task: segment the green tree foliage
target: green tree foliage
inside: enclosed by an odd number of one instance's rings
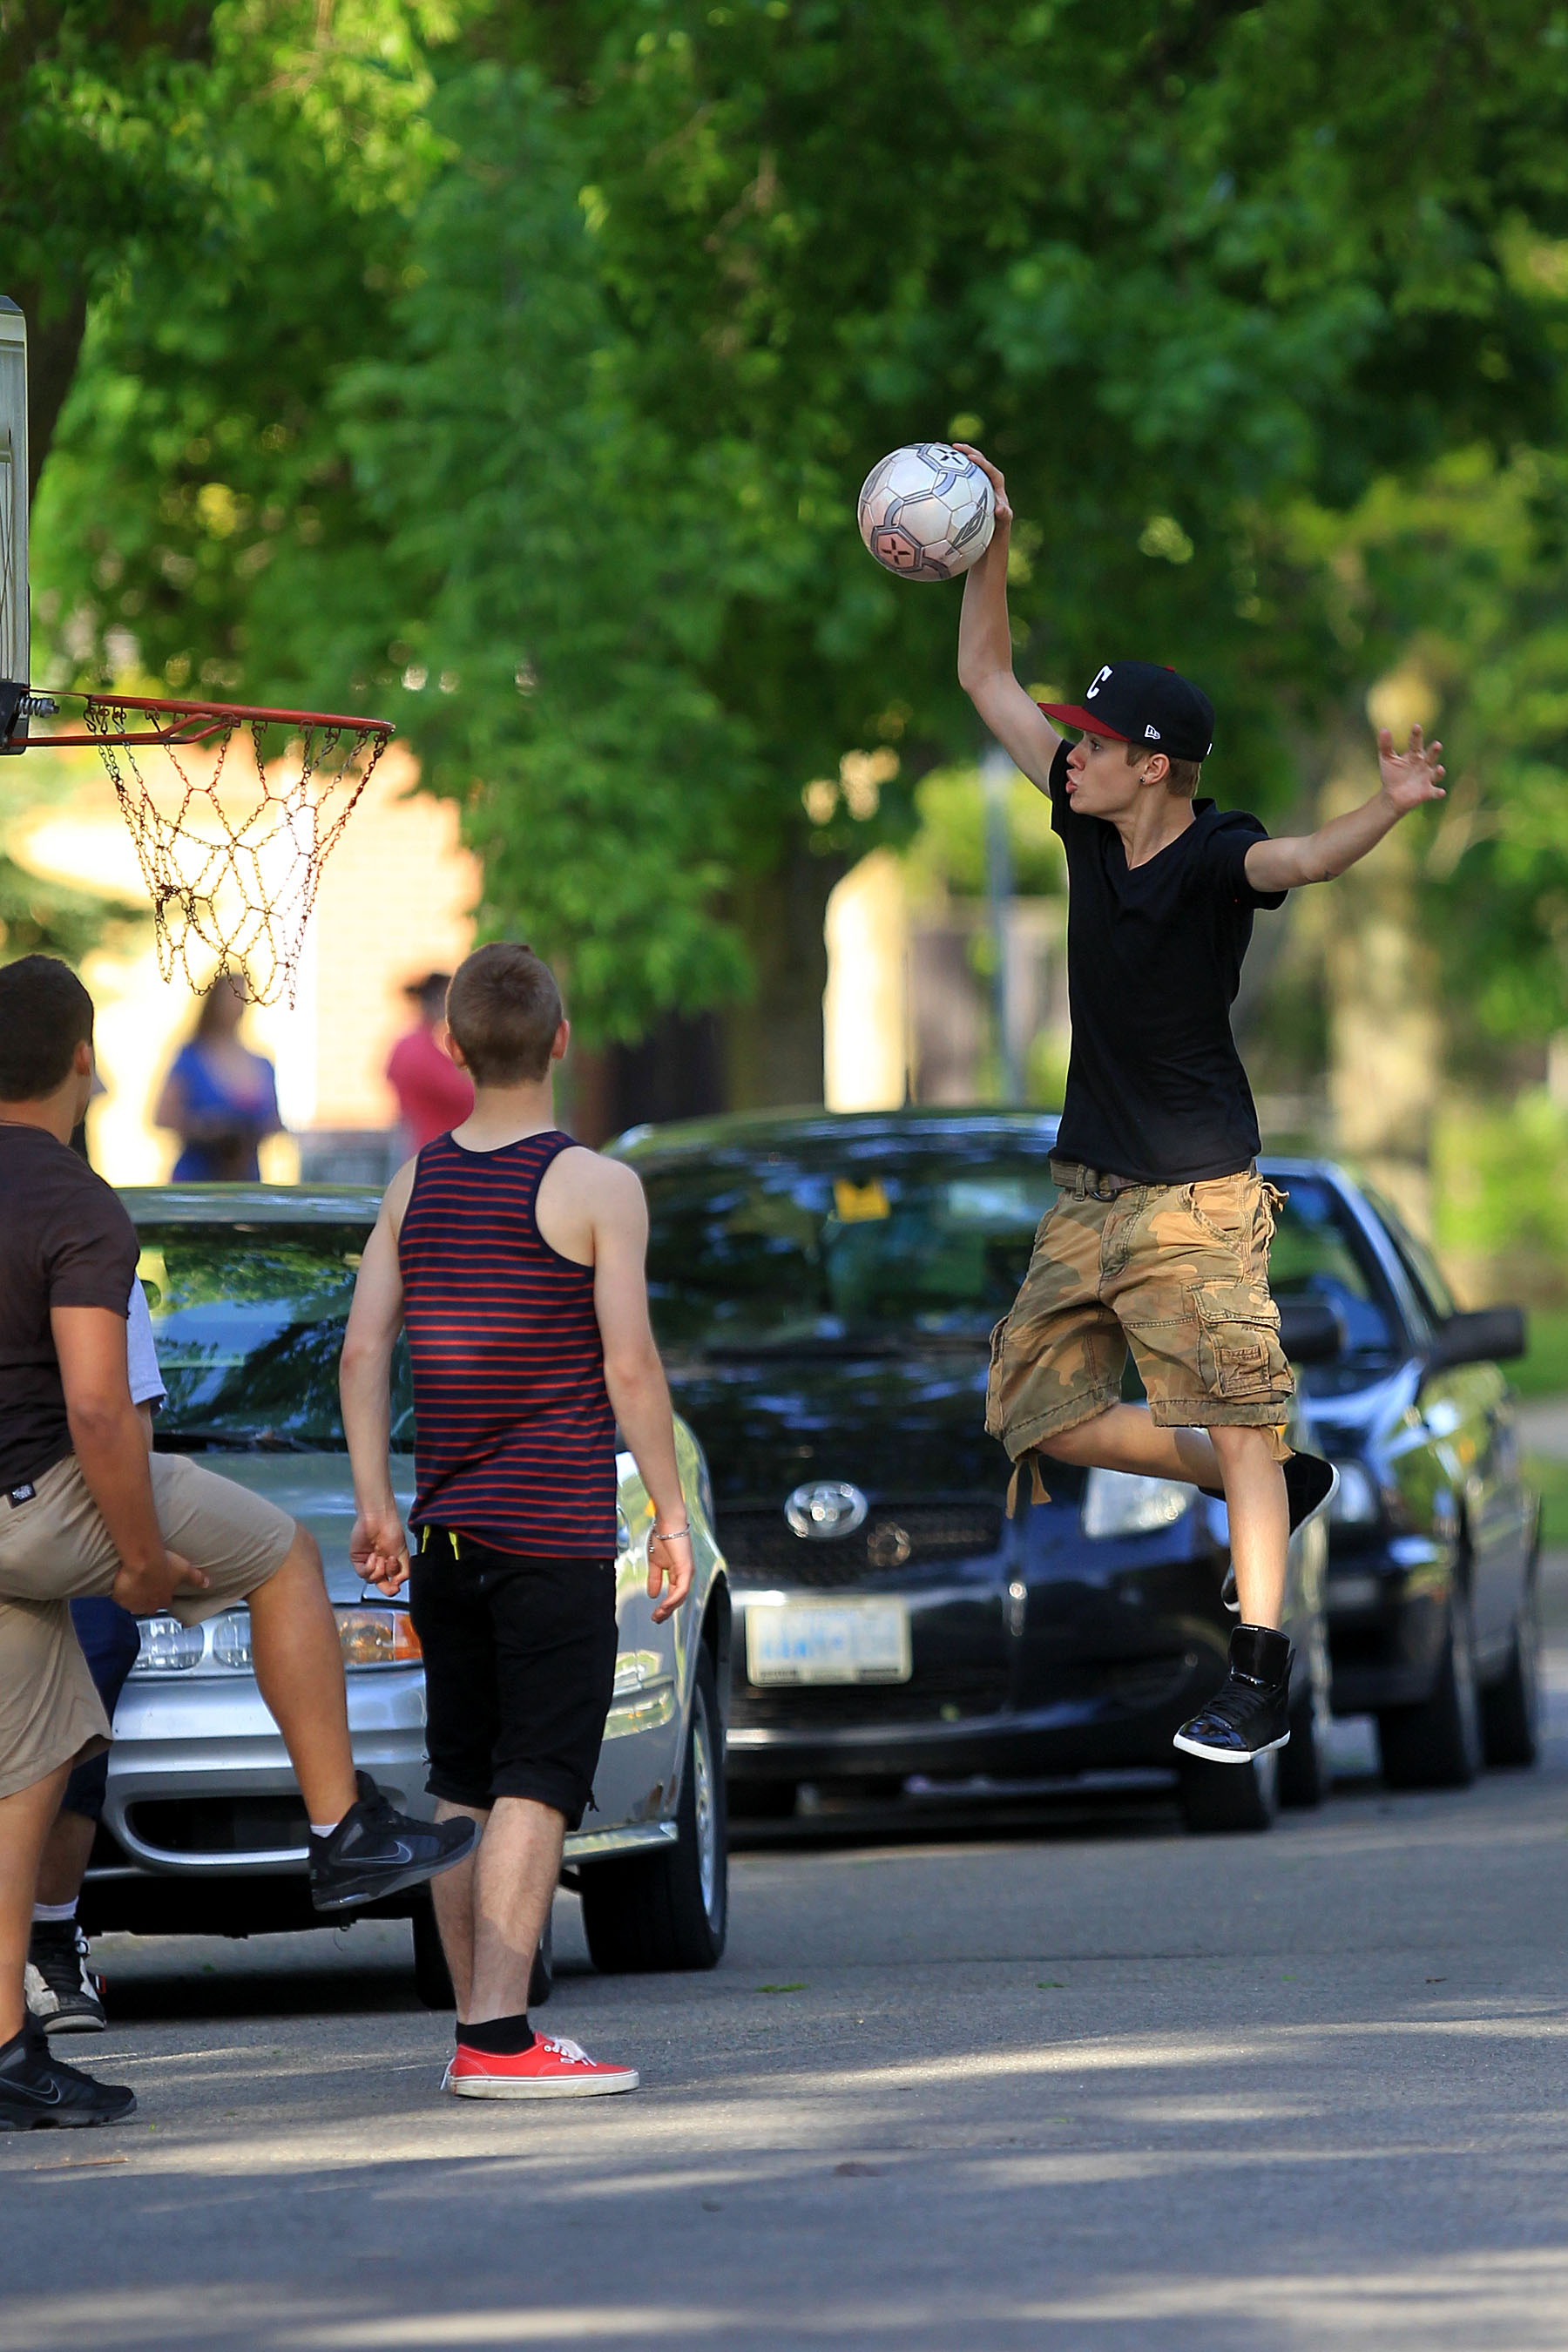
[[[384,173],[314,167],[286,94],[254,99],[221,237],[132,276],[101,314],[39,520],[58,623],[83,648],[129,629],[153,672],[388,706],[485,855],[489,915],[572,957],[574,1008],[605,1030],[633,1032],[654,1004],[712,1002],[739,987],[790,907],[780,876],[830,875],[859,846],[908,833],[920,776],[975,745],[953,673],[956,593],[886,579],[858,545],[854,498],[868,466],[897,442],[951,431],[982,440],[1005,467],[1022,520],[1014,583],[1021,664],[1030,679],[1073,687],[1108,655],[1149,651],[1204,677],[1223,712],[1217,791],[1279,805],[1295,792],[1292,748],[1342,707],[1373,640],[1346,632],[1338,559],[1300,518],[1352,509],[1384,475],[1409,479],[1457,450],[1554,439],[1565,289],[1517,257],[1568,229],[1568,16],[1524,0],[1472,7],[1269,0],[1258,6],[974,0],[577,0],[571,10],[516,0],[470,22],[440,56],[427,117],[411,53]],[[878,798],[801,799],[853,751],[899,757]]]
[[[1347,664],[1403,670],[1405,693],[1446,744],[1448,799],[1424,833],[1419,893],[1424,919],[1439,951],[1455,1068],[1483,1083],[1493,1074],[1499,1041],[1539,1040],[1568,1024],[1568,452],[1518,446],[1503,456],[1479,446],[1450,454],[1412,481],[1384,478],[1348,514],[1300,509],[1289,526],[1294,548],[1331,581],[1331,618]]]
[[[184,136],[207,48],[212,0],[0,0],[0,289],[27,311],[32,335],[32,466],[35,483],[76,366],[89,298],[103,289],[131,247],[193,225],[192,182],[200,177],[200,150]]]

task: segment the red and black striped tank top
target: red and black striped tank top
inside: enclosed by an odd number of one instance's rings
[[[540,1234],[534,1212],[539,1185],[548,1167],[574,1139],[553,1129],[487,1152],[470,1152],[445,1135],[421,1150],[398,1241],[415,1400],[416,1496],[411,1524],[438,1526],[515,1553],[613,1558],[616,1550],[616,1443],[594,1297],[595,1270],[561,1255]]]

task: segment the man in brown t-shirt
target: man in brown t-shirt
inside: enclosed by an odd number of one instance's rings
[[[63,962],[31,955],[0,970],[0,2128],[115,2120],[134,2108],[134,2095],[57,2062],[26,2018],[24,1976],[39,1857],[73,1764],[108,1746],[110,1728],[70,1624],[70,1598],[108,1593],[138,1616],[170,1610],[186,1623],[247,1601],[258,1682],[289,1749],[309,1814],[311,1895],[318,1909],[342,1911],[426,1880],[466,1858],[477,1838],[471,1821],[424,1823],[397,1813],[352,1762],[340,1643],[313,1538],[277,1507],[182,1455],[149,1454],[129,1391],[125,1310],[139,1256],[134,1231],[121,1202],[68,1146],[92,1085],[92,1000]]]

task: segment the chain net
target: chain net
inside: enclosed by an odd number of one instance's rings
[[[87,703],[86,719],[127,824],[153,907],[159,966],[165,982],[180,971],[197,994],[226,972],[238,979],[254,1003],[295,1002],[299,965],[324,864],[368,782],[390,736],[379,722],[296,722],[202,708],[168,720],[152,743],[145,711],[96,696]]]

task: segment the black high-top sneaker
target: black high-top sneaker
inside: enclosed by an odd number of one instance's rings
[[[345,1910],[426,1881],[468,1858],[478,1841],[481,1825],[468,1818],[453,1818],[440,1823],[415,1819],[396,1811],[366,1772],[357,1772],[358,1801],[327,1837],[309,1836],[310,1878],[313,1907],[320,1911]]]
[[[100,1984],[89,1965],[89,1948],[85,1935],[75,1920],[33,1923],[24,1979],[28,2012],[49,2033],[104,2031],[107,2022]]]
[[[1289,1739],[1289,1689],[1291,1648],[1284,1633],[1266,1628],[1238,1625],[1230,1637],[1227,1676],[1209,1702],[1174,1735],[1173,1746],[1184,1753],[1219,1764],[1247,1764],[1255,1757],[1286,1746]]]
[[[1325,1459],[1309,1453],[1295,1453],[1283,1466],[1289,1513],[1289,1531],[1292,1536],[1331,1505],[1341,1483],[1339,1468]],[[1222,1590],[1222,1602],[1232,1614],[1238,1614],[1240,1605],[1233,1564],[1227,1568]],[[1199,1491],[1223,1501],[1223,1490],[1205,1488]]]

